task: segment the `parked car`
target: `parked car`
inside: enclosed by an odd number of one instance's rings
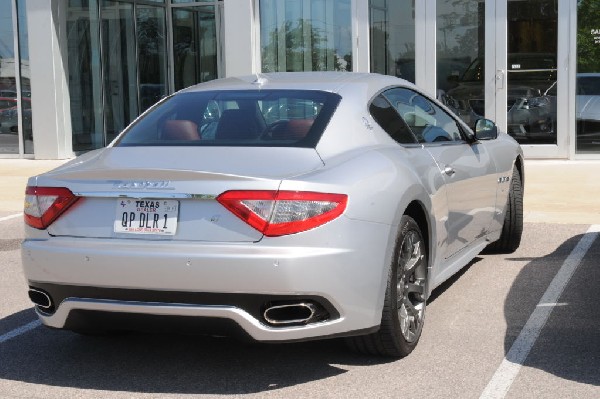
[[[368,353],[403,357],[412,351],[421,336],[427,299],[433,289],[469,263],[484,249],[509,253],[519,246],[522,229],[523,157],[518,143],[488,120],[478,121],[474,132],[446,108],[405,80],[374,74],[318,72],[310,73],[277,73],[218,80],[194,86],[162,100],[122,132],[107,148],[92,151],[56,169],[28,180],[25,205],[26,238],[22,245],[23,266],[37,314],[45,325],[84,333],[123,330],[174,329],[230,335],[239,332],[258,341],[279,342],[344,336],[352,347]]]
[[[509,55],[508,61],[510,68],[507,79],[508,85],[507,114],[508,133],[517,139],[525,141],[532,140],[539,142],[556,142],[556,61],[555,56],[547,54],[514,53]],[[442,102],[471,126],[485,114],[484,91],[484,62],[483,58],[476,58],[461,77],[449,76],[449,80],[454,81],[454,87],[447,91],[441,96]]]
[[[577,126],[577,149],[585,151],[596,150],[600,145],[600,73],[579,73],[577,77],[576,114]]]
[[[8,97],[4,97],[0,96],[0,112],[4,110],[5,109],[15,107],[17,103],[17,99],[16,98]]]
[[[0,110],[0,133],[17,134],[18,132],[18,119],[17,98],[0,98],[0,107],[4,104],[11,105]],[[23,105],[23,124],[27,138],[31,138],[31,128],[32,124],[31,117],[31,102],[30,98],[22,97]]]
[[[0,97],[0,133],[15,133],[18,131],[15,129],[11,129],[12,125],[13,115],[11,114],[16,113],[17,105],[17,98],[9,97]],[[16,116],[14,116],[14,120],[16,121]]]

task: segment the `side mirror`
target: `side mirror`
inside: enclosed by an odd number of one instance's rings
[[[475,124],[475,140],[492,140],[497,138],[498,134],[497,127],[493,121],[486,119],[478,119]]]

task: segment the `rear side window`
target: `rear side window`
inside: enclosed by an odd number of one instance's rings
[[[381,94],[374,98],[369,107],[369,111],[374,119],[388,134],[392,138],[400,144],[416,144],[417,141],[405,121],[401,119],[398,113],[384,97]]]
[[[225,91],[192,92],[177,94],[164,101],[129,127],[113,146],[252,146],[315,147],[340,100],[338,95],[326,92],[305,90],[231,90]]]
[[[461,142],[465,140],[463,136],[462,130],[456,120],[433,102],[420,94],[409,89],[403,88],[396,88],[386,91],[383,95],[395,108],[402,118],[410,128],[420,143]]]

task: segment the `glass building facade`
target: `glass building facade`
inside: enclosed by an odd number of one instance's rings
[[[0,3],[0,156],[20,156],[34,153],[32,126],[31,83],[30,78],[27,15],[25,5],[25,0],[5,0]]]
[[[350,0],[310,0],[306,1],[286,0],[260,0],[260,34],[261,68],[263,72],[324,71],[352,71],[352,17]]]
[[[310,71],[373,72],[397,76],[417,84],[424,92],[440,100],[470,125],[483,116],[491,119],[522,144],[527,158],[585,159],[600,158],[600,4],[592,0],[206,0],[7,0],[0,3],[0,157],[66,158],[107,145],[126,125],[163,97],[191,85],[223,77],[265,72]]]
[[[73,151],[81,152],[99,148],[113,140],[119,132],[140,114],[169,93],[192,85],[219,77],[218,63],[217,12],[219,2],[203,2],[201,6],[180,0],[169,4],[165,2],[94,0],[70,0],[67,9],[67,37],[69,79],[68,83],[71,101],[71,116]]]

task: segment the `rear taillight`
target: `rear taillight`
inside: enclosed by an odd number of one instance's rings
[[[25,221],[28,225],[38,229],[45,229],[73,204],[79,199],[67,188],[47,187],[39,187],[27,186],[26,191],[24,210]]]
[[[271,237],[292,234],[308,230],[324,224],[338,217],[344,212],[347,202],[347,195],[311,192],[279,191],[227,191],[217,197],[217,201],[237,216],[254,228],[266,235]]]

